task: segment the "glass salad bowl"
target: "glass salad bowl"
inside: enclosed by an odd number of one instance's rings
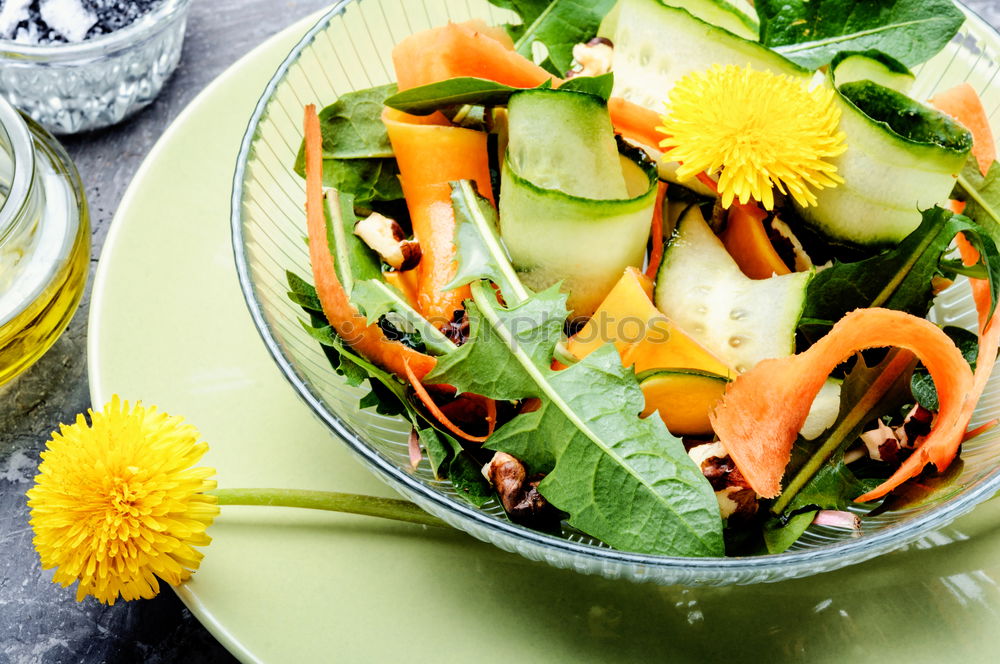
[[[298,323],[303,314],[287,297],[286,270],[311,275],[305,242],[304,182],[292,169],[302,136],[301,121],[304,104],[328,105],[346,92],[392,82],[391,47],[408,34],[448,22],[480,17],[495,25],[511,19],[505,12],[481,0],[462,3],[394,0],[341,1],[300,41],[272,78],[254,112],[239,154],[232,201],[232,232],[238,275],[254,322],[281,371],[315,413],[368,467],[397,491],[449,524],[508,551],[578,572],[661,584],[720,585],[771,582],[824,572],[859,562],[899,548],[951,522],[1000,490],[1000,428],[967,442],[962,453],[963,464],[956,480],[920,505],[864,519],[863,535],[815,525],[785,554],[737,558],[687,558],[638,554],[617,550],[568,529],[560,535],[545,534],[509,522],[497,503],[477,509],[458,496],[449,482],[436,480],[426,464],[410,469],[407,442],[410,427],[402,420],[359,409],[360,388],[352,388],[331,369],[322,349]],[[920,99],[967,80],[982,92],[987,110],[1000,109],[1000,86],[993,85],[1000,74],[1000,36],[972,12],[958,37],[939,56],[917,69],[913,97]],[[975,329],[976,315],[967,284],[960,282],[940,296],[932,314],[936,322]],[[993,377],[971,425],[977,426],[993,418],[1000,409],[1000,377]]]

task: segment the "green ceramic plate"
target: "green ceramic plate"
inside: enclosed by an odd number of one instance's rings
[[[178,592],[191,609],[232,652],[247,662],[347,661],[580,662],[654,661],[969,662],[1000,661],[1000,641],[995,636],[1000,614],[1000,502],[992,501],[949,528],[903,551],[834,573],[766,586],[688,589],[613,582],[532,563],[461,534],[354,517],[260,508],[227,508],[209,533],[214,537],[200,572]],[[387,494],[387,488],[362,467],[297,398],[267,353],[245,308],[233,263],[228,222],[232,172],[245,123],[272,72],[313,21],[308,19],[265,44],[230,70],[195,101],[158,143],[127,192],[110,232],[94,286],[89,351],[93,400],[99,405],[115,393],[153,403],[196,424],[212,447],[206,462],[216,467],[222,487],[301,487]]]

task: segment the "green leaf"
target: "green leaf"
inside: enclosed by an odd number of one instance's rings
[[[323,164],[323,174],[322,179],[324,187],[332,187],[352,196],[356,204],[361,205],[376,201],[392,201],[402,199],[403,193],[399,178],[399,170],[395,159],[353,159],[349,160],[333,159],[324,159]],[[297,168],[296,171],[301,175],[305,170]]]
[[[869,367],[863,356],[859,355],[856,364],[842,383],[840,413],[834,425],[823,435],[814,441],[798,441],[785,475],[792,478],[771,509],[774,514],[787,514],[812,505],[828,509],[842,509],[843,502],[863,493],[850,479],[849,471],[843,466],[843,453],[860,435],[868,424],[879,417],[899,409],[910,398],[909,383],[916,360],[909,351],[892,350],[880,364]]]
[[[951,0],[758,0],[755,5],[761,22],[761,42],[798,64],[815,69],[827,64],[841,51],[879,50],[912,67],[928,60],[939,52],[958,32],[966,18]]]
[[[449,106],[464,105],[489,106],[504,105],[512,94],[520,89],[489,80],[472,77],[457,77],[442,81],[408,89],[394,95],[385,100],[385,105],[414,115],[425,115]]]
[[[286,271],[286,279],[289,285],[288,295],[290,299],[308,312],[322,314],[323,312],[322,307],[315,289],[312,285],[297,275],[290,271]]]
[[[938,396],[933,380],[924,367],[918,367],[911,380],[911,391],[916,402],[932,412],[937,412],[939,408]],[[978,359],[979,345],[978,335],[962,328],[951,326],[947,326],[942,329],[955,343],[970,366],[974,371]]]
[[[949,252],[951,243],[957,233],[963,232],[981,247],[982,263],[988,272],[995,306],[1000,288],[1000,253],[990,236],[971,220],[941,208],[936,207],[924,212],[921,225],[896,247],[866,260],[850,263],[840,263],[818,272],[809,284],[803,318],[824,321],[837,321],[848,312],[858,308],[883,307],[900,310],[922,317],[926,316],[933,299],[931,280],[940,272],[940,261]]]
[[[883,481],[870,479],[862,480],[857,478],[846,465],[842,453],[838,453],[822,465],[814,477],[795,497],[787,511],[793,513],[803,509],[810,510],[814,508],[836,510],[843,510],[854,504],[853,498],[877,487]]]
[[[549,70],[554,74],[563,77],[571,67],[573,61],[572,50],[574,45],[586,42],[595,36],[602,20],[615,4],[616,0],[592,0],[588,2],[581,0],[490,0],[491,4],[514,11],[521,19],[521,24],[506,26],[515,42],[515,47],[521,55],[533,60],[533,43],[538,42],[544,45],[548,53]]]
[[[324,159],[356,159],[389,158],[394,155],[381,115],[385,100],[397,91],[396,83],[345,93],[337,101],[323,109],[319,114]]]
[[[363,280],[381,278],[381,262],[377,255],[359,238],[353,233],[357,218],[354,213],[354,201],[350,195],[342,193],[335,189],[330,189],[324,192],[324,212],[327,229],[327,238],[330,252],[333,257],[338,278],[347,294],[352,294],[355,283]]]
[[[995,242],[1000,242],[1000,163],[994,162],[985,177],[981,173],[977,160],[970,158],[959,178],[953,197],[967,203],[966,208],[963,214],[972,219],[987,231]]]
[[[491,203],[476,192],[474,183],[466,180],[452,183],[452,202],[456,219],[455,241],[457,246],[458,265],[455,277],[444,289],[451,289],[483,279],[488,279],[497,285],[509,303],[524,301],[529,295],[510,263],[506,250],[499,239],[497,212]]]
[[[797,514],[785,520],[773,516],[765,522],[763,528],[763,536],[768,554],[777,554],[785,552],[799,539],[815,518],[816,510]]]
[[[480,465],[462,447],[455,438],[429,427],[416,430],[421,443],[426,451],[431,468],[438,479],[449,478],[458,495],[477,507],[481,507],[495,497],[495,492],[489,483],[482,474]]]
[[[395,83],[346,94],[319,113],[323,143],[323,184],[352,196],[356,204],[362,205],[375,201],[391,201],[403,198],[398,169],[385,127],[381,120],[381,113],[384,100],[396,91]],[[305,155],[303,142],[300,146],[294,165],[295,172],[304,178]]]
[[[398,93],[386,99],[385,104],[393,108],[416,115],[427,115],[436,111],[456,106],[474,106],[478,107],[501,106],[507,104],[511,95],[523,89],[502,84],[491,80],[472,77],[457,77],[412,88]],[[565,82],[559,88],[582,92],[603,98],[606,102],[610,98],[614,82],[613,74],[609,73],[595,77],[578,76]],[[547,81],[538,87],[551,87],[551,81]]]
[[[482,282],[473,285],[474,301],[467,310],[480,321],[460,351],[466,354],[465,362],[435,373],[436,378],[463,391],[474,391],[490,398],[538,397],[542,404],[537,411],[522,414],[499,429],[485,446],[505,451],[523,460],[533,472],[549,472],[539,486],[539,492],[557,508],[570,513],[569,524],[618,548],[638,552],[690,556],[723,555],[722,522],[712,487],[686,453],[682,442],[670,434],[659,418],[639,418],[645,400],[632,371],[624,368],[613,346],[604,347],[568,369],[552,372],[550,366],[559,328],[566,317],[565,296],[554,287],[508,309],[500,307],[493,290]],[[504,380],[493,380],[502,373]]]
[[[558,87],[562,90],[570,90],[584,93],[599,97],[607,102],[611,97],[614,85],[614,78],[613,73],[608,73],[594,77],[584,76],[577,76],[569,79]]]
[[[445,355],[456,350],[457,346],[426,319],[412,308],[401,293],[392,286],[384,282],[380,273],[379,278],[356,282],[349,298],[370,324],[389,314],[396,314],[405,326],[419,334],[427,350],[434,354]]]
[[[512,348],[529,358],[532,366],[544,366],[551,363],[556,345],[562,340],[564,323],[567,315],[565,305],[567,296],[556,285],[516,306],[499,310],[505,319],[511,321],[509,336],[501,336],[485,317],[477,303],[468,303],[466,310],[470,325],[469,340],[476,339],[477,343],[465,343],[454,352],[439,359],[435,367],[426,377],[427,382],[453,385],[461,391],[482,395],[501,400],[515,400],[544,395],[529,369],[522,365]],[[490,371],[483,371],[483,367],[490,367]]]

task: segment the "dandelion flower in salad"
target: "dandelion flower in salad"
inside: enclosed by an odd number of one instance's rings
[[[789,194],[802,206],[816,205],[816,194],[812,191],[844,183],[835,166],[829,160],[846,152],[845,135],[839,128],[841,112],[834,102],[835,90],[822,86],[811,88],[806,81],[748,67],[716,66],[707,70],[694,72],[681,79],[671,92],[660,131],[668,136],[659,143],[672,159],[681,163],[677,176],[689,180],[703,171],[713,175],[719,172],[719,191],[724,206],[728,208],[736,198],[744,205],[754,198],[772,211],[775,202],[773,189]]]

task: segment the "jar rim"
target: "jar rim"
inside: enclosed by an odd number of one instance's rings
[[[21,43],[12,40],[0,39],[0,57],[13,55],[23,58],[51,61],[62,61],[83,59],[118,50],[131,45],[155,32],[161,23],[185,12],[192,0],[163,0],[162,4],[123,28],[104,35],[73,43],[46,44],[42,45]]]
[[[0,140],[4,140],[8,145],[13,167],[11,186],[6,198],[0,204],[0,244],[4,240],[15,225],[23,208],[27,204],[29,192],[34,175],[35,162],[33,142],[27,124],[19,113],[0,95]]]

